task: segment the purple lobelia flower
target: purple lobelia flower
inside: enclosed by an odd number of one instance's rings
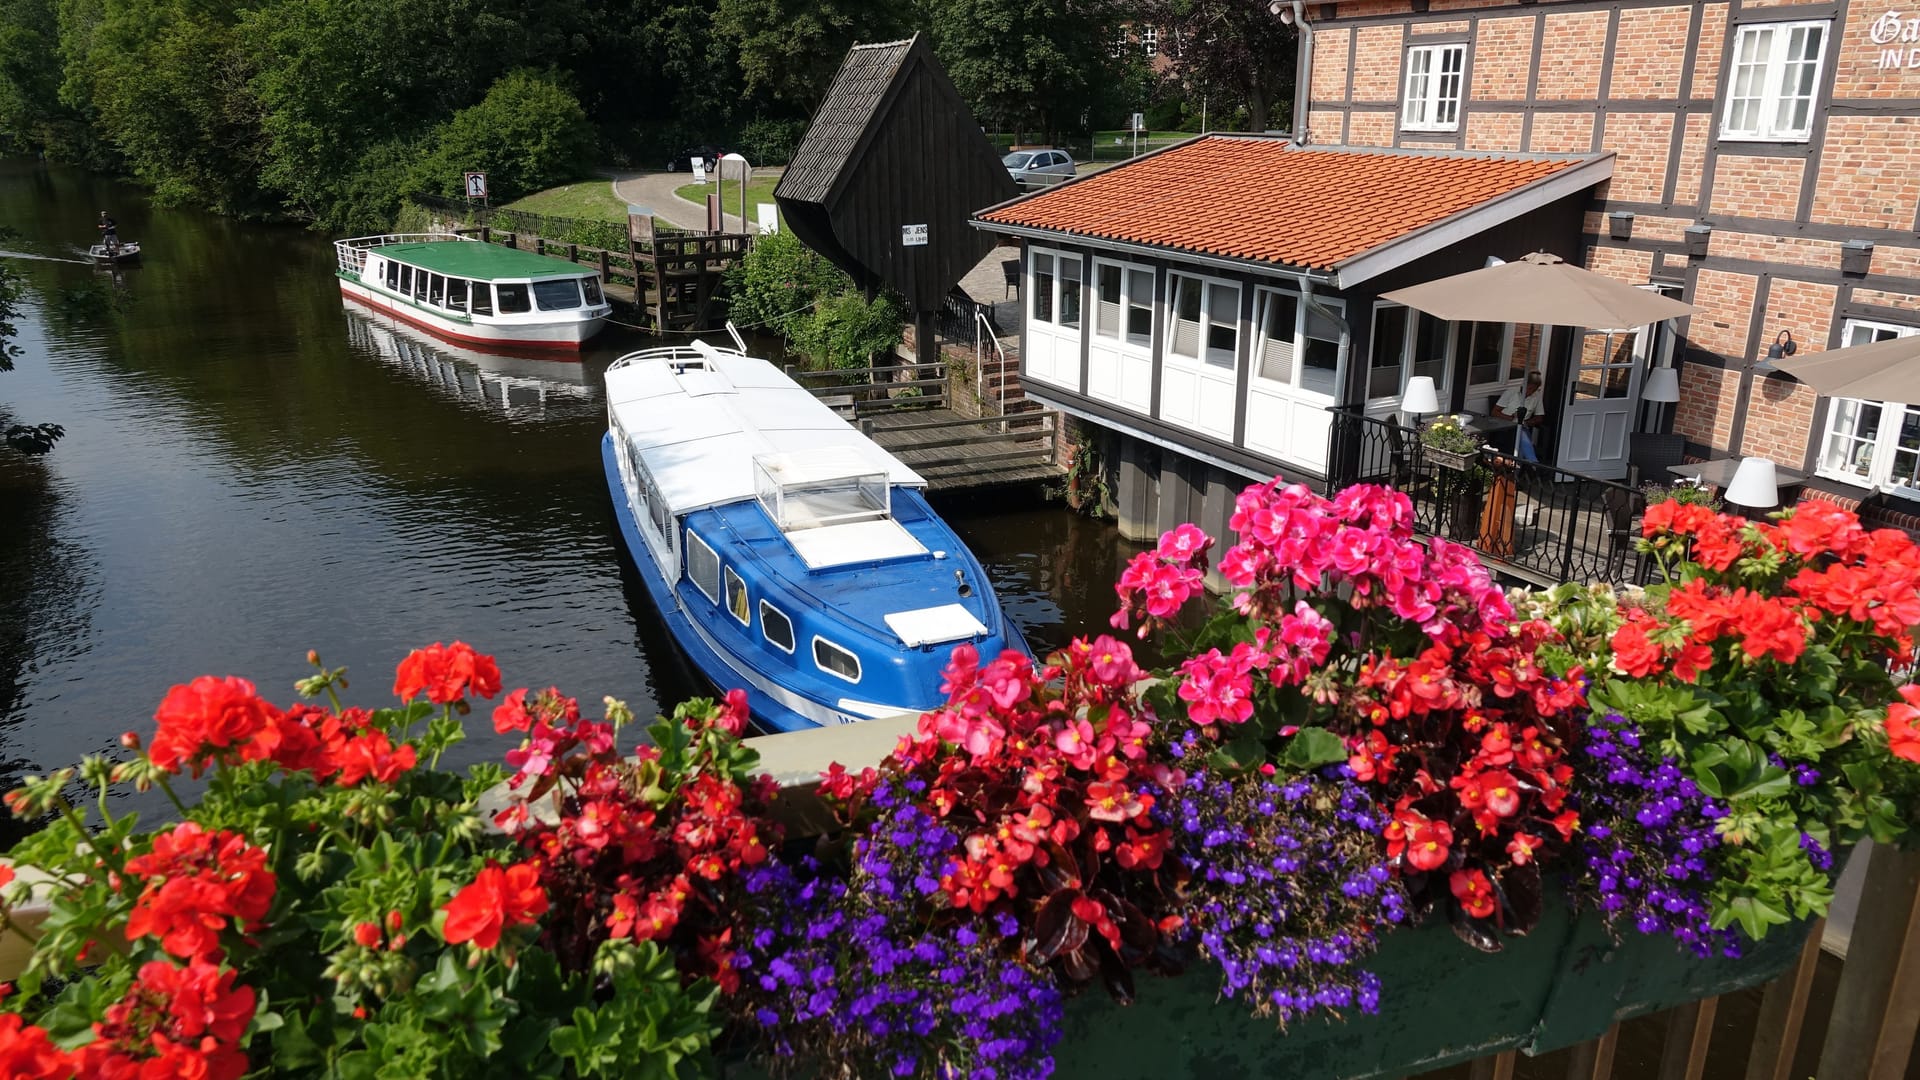
[[[1583,900],[1599,910],[1616,934],[1624,923],[1642,934],[1668,934],[1699,956],[1739,956],[1738,938],[1733,931],[1712,928],[1708,896],[1713,886],[1711,855],[1721,842],[1715,824],[1726,815],[1726,808],[1701,792],[1676,759],[1657,757],[1643,745],[1637,726],[1611,713],[1588,724],[1583,750],[1590,764],[1573,796],[1586,824],[1575,853],[1587,872],[1575,891]]]

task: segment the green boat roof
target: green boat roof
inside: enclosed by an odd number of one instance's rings
[[[571,263],[566,260],[505,247],[494,243],[473,241],[441,241],[395,244],[376,247],[369,250],[400,262],[447,275],[486,280],[506,278],[535,278],[565,275],[580,276],[594,272],[591,267]]]

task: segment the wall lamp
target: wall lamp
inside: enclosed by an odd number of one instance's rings
[[[1844,274],[1864,276],[1870,273],[1872,258],[1875,246],[1871,241],[1854,240],[1843,243],[1841,251],[1840,269]]]
[[[1685,239],[1687,255],[1691,258],[1704,258],[1708,253],[1708,247],[1713,230],[1711,226],[1703,223],[1685,228]]]
[[[1774,341],[1768,346],[1765,358],[1752,366],[1751,370],[1760,374],[1774,373],[1780,370],[1774,362],[1795,355],[1799,349],[1789,330],[1781,330]]]
[[[1632,235],[1635,213],[1623,211],[1616,211],[1608,214],[1609,232],[1611,239],[1622,240],[1630,239]]]

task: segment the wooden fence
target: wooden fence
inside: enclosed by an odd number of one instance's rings
[[[843,414],[852,417],[905,407],[939,409],[948,405],[947,369],[944,363],[903,364],[807,371],[788,364],[784,371],[805,389]]]

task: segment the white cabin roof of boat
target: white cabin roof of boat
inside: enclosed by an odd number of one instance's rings
[[[833,475],[885,474],[889,484],[922,487],[925,479],[861,433],[768,361],[695,341],[692,349],[650,350],[617,360],[605,375],[609,406],[631,449],[644,464],[672,515],[757,497],[756,458],[814,480]]]

